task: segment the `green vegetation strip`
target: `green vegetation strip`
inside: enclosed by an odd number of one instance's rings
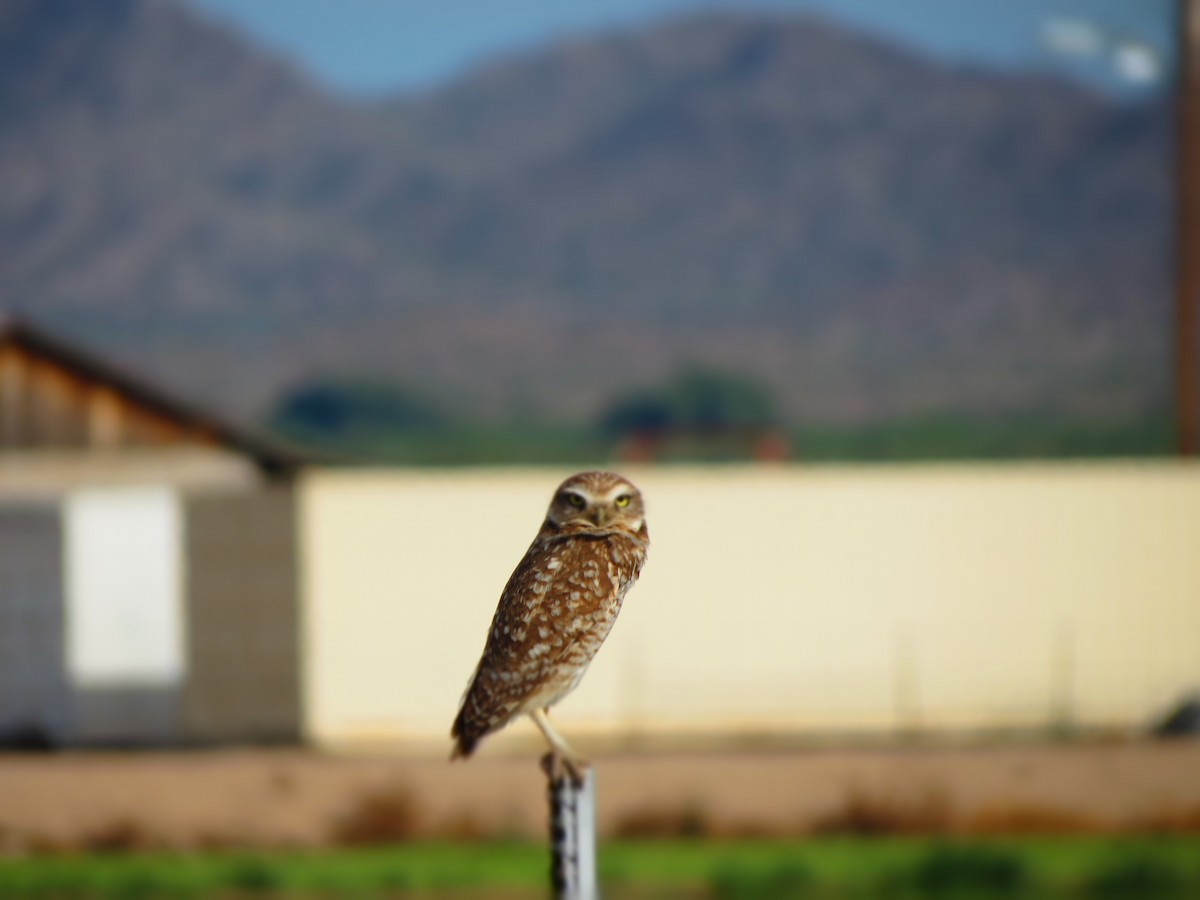
[[[1200,896],[1200,836],[1148,838],[1030,838],[949,843],[922,839],[771,841],[676,841],[606,842],[601,849],[601,876],[611,896],[687,896],[720,898],[855,897],[980,897],[1177,898]],[[413,843],[384,848],[303,853],[174,855],[170,854],[23,857],[0,860],[0,898],[65,897],[125,898],[230,895],[370,897],[465,891],[479,896],[506,889],[535,891],[546,883],[547,853],[544,846],[524,843]]]
[[[346,380],[318,381],[300,387],[285,397],[264,424],[269,431],[328,456],[329,462],[414,465],[545,464],[599,465],[631,451],[646,453],[661,462],[713,463],[745,461],[763,450],[761,439],[767,436],[783,440],[777,451],[806,462],[859,462],[1142,457],[1171,455],[1175,442],[1167,409],[1139,415],[1087,416],[1056,411],[1013,413],[930,413],[857,423],[802,420],[782,416],[769,388],[734,372],[690,369],[663,383],[617,397],[590,421],[552,420],[528,413],[482,417],[454,410],[403,385]]]

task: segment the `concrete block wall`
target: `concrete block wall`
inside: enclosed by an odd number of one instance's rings
[[[297,601],[297,558],[294,493],[285,487],[249,492],[227,492],[190,496],[185,505],[187,644],[188,675],[183,692],[183,732],[188,740],[205,742],[237,740],[294,741],[301,732],[300,662],[299,655],[300,625]]]
[[[66,672],[65,611],[62,577],[63,522],[59,507],[49,503],[0,506],[0,741],[58,741],[71,732],[74,720],[72,695]]]

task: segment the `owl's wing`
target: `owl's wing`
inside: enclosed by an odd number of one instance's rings
[[[535,649],[544,641],[542,634],[545,629],[538,621],[545,599],[563,565],[563,548],[558,541],[535,540],[510,577],[502,593],[489,630],[483,653],[467,688],[452,730],[452,736],[458,738],[460,755],[468,755],[480,738],[506,724],[545,681],[555,664],[547,652]]]

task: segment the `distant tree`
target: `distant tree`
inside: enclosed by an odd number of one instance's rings
[[[718,431],[745,428],[767,428],[778,424],[774,399],[768,387],[746,376],[712,369],[697,368],[684,371],[658,389],[637,391],[616,399],[602,415],[600,423],[603,430],[618,437],[630,434],[673,430]]]
[[[434,404],[399,386],[365,381],[316,381],[298,387],[283,396],[270,416],[270,425],[281,432],[298,437],[337,440],[344,440],[431,429],[446,423],[446,417]]]
[[[618,436],[634,433],[655,432],[666,430],[675,424],[675,416],[667,398],[659,394],[647,393],[637,393],[618,398],[605,412],[601,419],[601,428],[607,433]]]

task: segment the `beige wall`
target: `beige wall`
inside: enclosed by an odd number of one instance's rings
[[[1039,727],[1067,720],[1086,726],[1141,726],[1200,682],[1200,467],[1161,463],[970,466],[790,467],[627,470],[647,497],[652,544],[648,567],[582,686],[554,714],[569,731],[607,728],[629,733],[677,728],[860,729]],[[563,470],[469,471],[318,471],[302,484],[301,530],[308,732],[323,743],[444,735],[480,650],[499,591],[532,537]]]

